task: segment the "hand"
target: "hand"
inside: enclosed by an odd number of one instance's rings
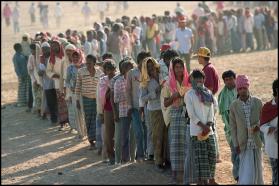
[[[207,135],[210,131],[210,127],[205,125],[204,124],[202,129],[203,129],[202,135],[204,136]]]
[[[79,109],[80,111],[81,107],[79,100],[77,100],[76,103],[78,109]]]
[[[114,116],[114,120],[115,122],[119,122],[119,116],[115,114]]]
[[[99,114],[99,116],[101,124],[104,124],[104,115],[103,114]]]
[[[55,74],[51,77],[54,78],[58,78],[56,79],[60,78],[60,75],[56,74]]]
[[[273,127],[269,127],[268,131],[268,135],[272,134],[275,130],[277,128]]]
[[[261,129],[257,126],[253,128],[253,133],[255,133],[259,131]]]

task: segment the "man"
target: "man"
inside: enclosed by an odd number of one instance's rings
[[[174,11],[177,17],[178,16],[184,16],[185,14],[185,9],[184,11],[183,7],[181,7],[180,3],[177,3],[177,5]]]
[[[155,39],[157,35],[158,35],[160,31],[159,30],[158,25],[153,18],[147,17],[146,20],[147,24],[146,35],[148,50],[151,54],[153,56],[156,58],[157,56],[156,48],[156,44]]]
[[[212,129],[214,120],[214,108],[217,102],[209,89],[204,86],[206,75],[200,70],[193,70],[191,77],[192,82],[192,87],[185,95],[184,100],[190,121],[190,129],[191,141],[195,156],[194,157],[194,164],[193,171],[194,177],[193,179],[198,185],[205,184],[209,181],[209,184],[216,184],[214,177],[215,177],[216,163],[216,151],[214,134],[214,130]]]
[[[42,50],[42,54],[40,57],[39,74],[42,78],[42,82],[44,93],[43,97],[45,97],[46,104],[43,100],[42,104],[46,107],[44,108],[43,109],[45,113],[47,109],[48,109],[50,113],[50,118],[52,125],[56,125],[58,120],[58,115],[57,117],[58,111],[57,102],[57,98],[54,86],[54,80],[50,78],[46,75],[46,70],[49,65],[50,53],[50,46],[48,42],[44,42],[41,46]]]
[[[164,51],[162,59],[159,61],[160,67],[160,74],[165,81],[168,78],[169,74],[169,65],[172,59],[176,57],[179,57],[179,55],[176,51],[171,49],[166,49],[168,50]]]
[[[194,39],[192,31],[189,27],[186,27],[186,19],[184,16],[179,18],[179,28],[176,30],[175,39],[178,43],[178,51],[180,55],[181,58],[185,60],[188,73],[190,73],[190,60],[192,51],[192,47],[194,42]]]
[[[140,93],[140,71],[142,64],[143,60],[147,57],[151,57],[151,54],[148,52],[140,52],[137,57],[137,61],[138,65],[127,73],[127,84],[126,88],[127,96],[127,101],[130,109],[128,111],[128,117],[131,117],[132,121],[132,127],[134,131],[136,139],[137,152],[136,153],[137,160],[140,162],[143,160],[144,156],[144,139],[143,128],[141,120],[141,113],[142,113],[144,109],[140,107],[139,103]],[[147,154],[151,156],[153,155],[153,147],[151,137],[151,132],[150,123],[146,120],[145,125],[146,123],[147,129]]]
[[[17,106],[19,107],[26,106],[29,93],[28,84],[29,79],[28,78],[27,62],[27,58],[22,54],[22,47],[20,43],[16,43],[14,46],[15,53],[13,57],[13,62],[16,74],[18,78],[18,91]]]
[[[34,2],[32,2],[30,7],[29,10],[30,17],[31,21],[31,25],[33,25],[34,24],[36,19],[35,18],[35,6]]]
[[[16,6],[15,6],[12,13],[13,24],[14,32],[15,34],[20,32],[19,21],[20,16],[18,7]]]
[[[245,75],[238,75],[236,79],[236,87],[239,98],[232,102],[230,109],[229,124],[231,128],[232,138],[233,145],[239,155],[239,177],[238,184],[263,184],[262,165],[262,154],[261,150],[262,144],[260,136],[260,130],[259,126],[260,120],[260,115],[262,107],[262,101],[256,97],[250,95],[249,88],[250,83],[248,77]]]
[[[278,79],[276,79],[273,83],[272,85],[273,93],[274,98],[270,101],[265,104],[264,105],[262,111],[260,123],[260,130],[264,133],[265,145],[265,151],[269,157],[272,170],[272,184],[274,185],[278,185]]]
[[[61,18],[63,13],[62,12],[62,8],[59,2],[56,3],[55,11],[56,25],[57,28],[60,28]]]
[[[116,63],[116,66],[119,66],[119,62],[121,61],[120,46],[120,39],[121,27],[119,23],[115,23],[112,27],[112,33],[108,36],[107,45],[107,51],[112,53],[114,59]]]
[[[247,49],[254,50],[253,31],[254,25],[254,20],[253,16],[254,17],[251,13],[249,8],[245,8],[244,26],[244,28],[246,35],[246,45]]]
[[[227,142],[229,144],[231,152],[231,159],[233,166],[232,172],[235,180],[238,181],[238,177],[239,159],[237,152],[236,152],[232,142],[231,135],[231,130],[229,124],[229,109],[231,104],[237,97],[237,92],[235,87],[235,83],[236,75],[232,70],[227,70],[229,71],[225,71],[222,75],[222,78],[224,82],[225,86],[224,87],[221,91],[218,97],[218,100],[219,112],[222,117],[222,121],[224,122],[224,129]]]
[[[11,8],[10,8],[8,3],[6,3],[4,8],[3,11],[3,15],[5,19],[6,26],[8,27],[10,24],[10,19],[12,15],[12,13]]]
[[[84,17],[84,23],[86,27],[89,23],[90,17],[90,16],[92,12],[90,7],[88,6],[88,2],[85,2],[84,6],[82,8],[82,10],[81,10]]]
[[[220,86],[220,82],[219,79],[218,74],[215,68],[210,62],[211,53],[209,49],[205,47],[200,47],[197,54],[198,58],[198,61],[203,67],[202,71],[205,73],[205,79],[204,86],[211,90],[212,94],[214,95],[217,93]],[[219,163],[221,162],[219,152],[218,137],[216,127],[216,122],[214,122],[214,131],[215,129],[214,136],[216,144],[217,154],[217,163]],[[217,111],[217,110],[218,109],[214,110]]]
[[[82,96],[83,105],[85,117],[85,120],[87,131],[88,140],[90,144],[90,150],[93,150],[95,148],[96,134],[96,92],[100,74],[95,68],[96,61],[97,61],[96,57],[92,55],[88,55],[86,58],[86,67],[80,68],[78,71],[76,83],[75,92],[77,96]],[[81,110],[81,105],[78,99],[77,101],[77,108]]]

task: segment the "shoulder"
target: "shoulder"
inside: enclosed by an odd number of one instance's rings
[[[262,102],[261,99],[255,96],[253,96],[252,98],[251,96],[251,101],[257,103],[255,104],[260,104],[258,105],[262,106]]]

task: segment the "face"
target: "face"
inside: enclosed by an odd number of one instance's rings
[[[105,69],[106,75],[108,75],[109,79],[111,79],[115,74],[115,70],[113,69]]]
[[[86,66],[88,70],[88,71],[92,72],[94,69],[95,64],[93,62],[89,60],[87,60],[86,65]]]
[[[156,69],[153,63],[151,62],[147,62],[147,71],[149,76],[152,77],[156,77]]]
[[[176,63],[174,67],[174,72],[176,77],[179,77],[183,76],[184,68],[183,64],[179,63]]]
[[[196,81],[198,87],[202,87],[204,83],[205,79],[203,78],[195,78],[195,82]]]
[[[224,77],[224,81],[226,88],[227,86],[230,90],[231,89],[235,88],[236,84],[235,82],[235,78],[233,77],[226,77],[225,79]]]
[[[51,45],[51,46],[53,50],[55,54],[56,52],[56,54],[60,52],[60,46],[57,42],[53,42]]]
[[[73,64],[77,65],[79,63],[80,57],[78,54],[74,54],[72,57],[72,60]]]
[[[27,37],[23,37],[22,39],[23,41],[27,41],[29,39]]]
[[[31,49],[31,54],[34,55],[35,55],[36,51],[35,49]]]
[[[186,25],[186,23],[184,22],[179,22],[179,26],[182,28],[184,28]]]
[[[199,64],[204,64],[204,58],[200,56],[198,56],[198,60]]]
[[[43,47],[42,50],[42,52],[45,57],[49,57],[50,55],[50,48],[48,47]]]
[[[248,88],[244,87],[240,88],[237,90],[240,97],[240,98],[244,98],[249,96],[249,92]]]
[[[134,66],[130,65],[127,67],[128,68],[124,70],[124,74],[127,75],[127,74],[133,67]]]

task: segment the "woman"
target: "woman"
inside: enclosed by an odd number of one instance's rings
[[[73,53],[71,59],[72,59],[72,63],[67,69],[66,83],[66,87],[69,88],[68,107],[69,119],[69,123],[71,128],[71,132],[74,129],[78,131],[80,139],[81,138],[83,138],[86,134],[85,126],[84,121],[84,117],[81,112],[78,111],[76,105],[76,100],[81,98],[77,97],[75,93],[76,79],[77,73],[79,69],[85,66],[84,63],[84,59],[82,54],[82,50],[76,49]]]
[[[169,117],[170,115],[170,156],[172,171],[172,176],[173,182],[182,183],[182,178],[184,167],[186,139],[186,129],[189,122],[188,117],[186,113],[185,105],[183,103],[183,99],[184,95],[189,88],[188,72],[182,59],[176,56],[171,62],[169,70],[169,80],[165,85],[162,91],[162,97],[164,97],[164,107],[171,107]]]
[[[161,108],[160,96],[161,92],[161,86],[159,74],[160,74],[160,68],[159,64],[153,57],[148,57],[144,59],[141,70],[140,96],[140,100],[147,103],[147,108],[150,112],[150,120],[152,128],[154,151],[155,161],[155,165],[156,169],[160,172],[164,172],[164,164],[166,163],[167,155],[167,129],[164,120]]]

